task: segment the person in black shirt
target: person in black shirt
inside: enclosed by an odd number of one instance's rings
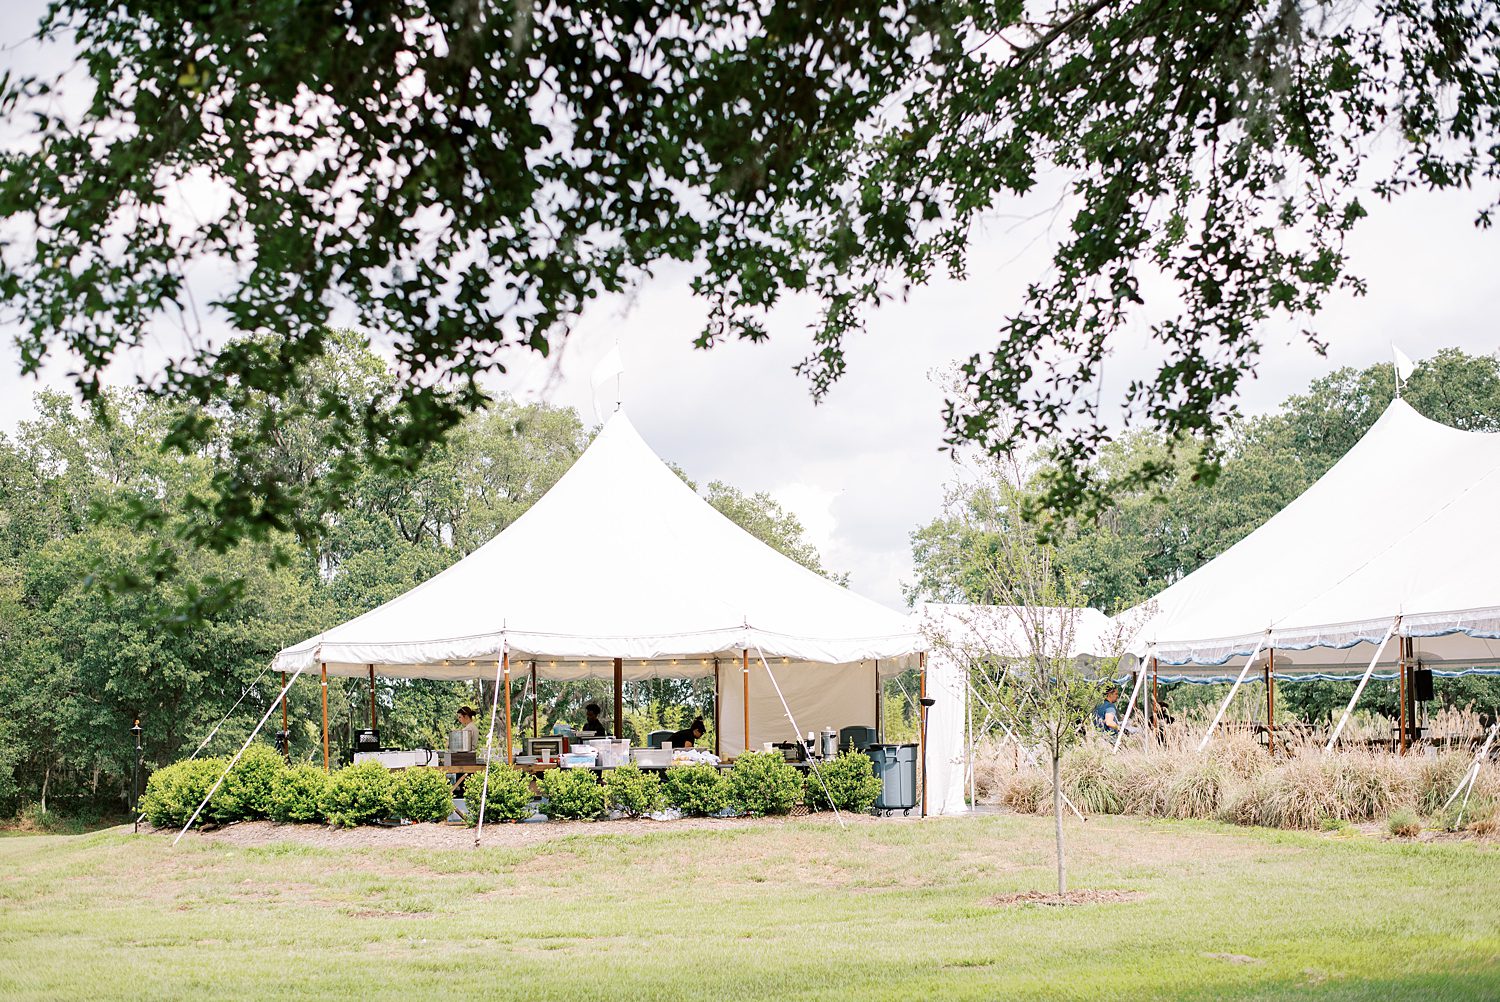
[[[702,738],[706,732],[706,728],[702,716],[694,719],[692,723],[686,728],[673,733],[668,740],[674,749],[683,748],[693,748],[696,741]]]
[[[600,716],[602,708],[596,703],[590,703],[585,707],[587,718],[582,729],[583,734],[593,733],[603,737],[608,734],[606,727]]]

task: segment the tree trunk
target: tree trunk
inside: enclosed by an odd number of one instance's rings
[[[1063,808],[1060,773],[1060,755],[1054,754],[1052,764],[1053,801],[1056,847],[1057,893],[1061,895],[1066,893],[1065,851],[1062,816]]]
[[[44,780],[41,788],[40,803],[40,811],[44,816],[47,812],[47,795],[50,778],[50,760],[44,766]]]

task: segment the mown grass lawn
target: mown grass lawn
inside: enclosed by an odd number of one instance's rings
[[[822,820],[740,829],[564,838],[522,850],[327,849],[288,844],[252,848],[115,833],[0,839],[0,996],[7,999],[322,998],[364,999],[513,998],[522,1000],[1160,998],[1458,999],[1500,997],[1500,851],[1472,844],[1425,845],[1117,818],[1071,824],[1074,886],[1140,891],[1139,900],[1061,908],[986,904],[996,894],[1050,887],[1050,818],[992,816],[838,828]]]

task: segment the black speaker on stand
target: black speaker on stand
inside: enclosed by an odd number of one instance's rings
[[[1413,673],[1413,689],[1415,702],[1430,702],[1435,698],[1434,691],[1434,678],[1432,669],[1418,668]]]

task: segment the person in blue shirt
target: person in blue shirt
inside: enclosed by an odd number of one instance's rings
[[[1096,729],[1102,733],[1112,736],[1118,732],[1120,728],[1117,711],[1117,703],[1120,693],[1118,686],[1111,685],[1104,693],[1104,700],[1093,710],[1092,717]]]

